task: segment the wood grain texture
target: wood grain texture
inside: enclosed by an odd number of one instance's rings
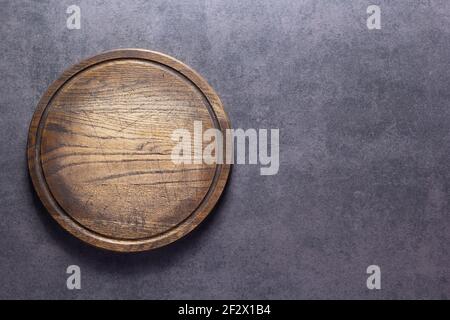
[[[217,128],[223,132],[230,127],[230,122],[216,93],[198,74],[187,66],[171,57],[155,52],[136,49],[124,49],[101,54],[73,66],[51,85],[40,101],[30,126],[28,142],[28,159],[30,174],[38,195],[51,215],[68,231],[79,238],[95,246],[116,251],[141,251],[163,246],[180,238],[197,226],[210,212],[222,193],[229,174],[230,166],[217,164],[174,164],[171,159],[171,152],[176,143],[171,138],[172,131],[182,128],[192,132],[194,121],[201,121],[204,129]]]

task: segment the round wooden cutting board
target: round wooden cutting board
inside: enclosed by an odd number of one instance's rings
[[[116,251],[142,251],[166,245],[184,236],[198,225],[210,212],[220,197],[229,175],[230,164],[180,163],[172,162],[171,153],[178,142],[173,140],[172,133],[178,129],[186,129],[194,137],[194,121],[201,122],[203,132],[212,128],[219,129],[225,138],[225,130],[230,128],[230,122],[217,95],[201,76],[184,64],[175,59],[160,53],[136,49],[125,49],[104,53],[86,60],[72,67],[51,85],[40,101],[30,126],[28,141],[28,161],[31,178],[38,195],[47,209],[60,225],[77,237],[95,246]]]

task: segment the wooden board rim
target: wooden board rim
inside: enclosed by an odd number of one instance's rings
[[[90,67],[106,61],[120,59],[141,59],[162,64],[179,73],[195,85],[204,96],[213,110],[217,124],[224,135],[226,130],[231,128],[230,121],[216,92],[198,73],[185,64],[174,58],[158,52],[141,49],[117,49],[100,54],[84,60],[74,65],[62,73],[60,77],[51,84],[40,100],[34,113],[29,128],[27,148],[28,166],[32,182],[38,196],[51,216],[66,230],[76,237],[91,245],[104,249],[121,252],[131,252],[148,250],[164,246],[181,238],[193,230],[208,216],[220,197],[225,187],[231,168],[229,164],[217,164],[214,179],[216,183],[208,193],[196,210],[180,223],[163,234],[142,239],[135,240],[117,239],[104,236],[86,228],[69,216],[53,197],[46,182],[42,169],[40,158],[39,146],[42,120],[47,107],[57,92],[72,78],[82,71]]]

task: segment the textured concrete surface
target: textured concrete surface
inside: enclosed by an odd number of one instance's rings
[[[0,173],[0,298],[244,298],[450,298],[450,1],[336,1],[332,0],[236,1],[12,1],[0,1],[1,62],[0,109],[1,168]],[[66,233],[47,214],[34,194],[28,177],[25,153],[28,125],[38,100],[49,84],[66,68],[80,60],[106,50],[126,47],[138,47],[164,52],[185,62],[202,74],[219,93],[236,128],[280,128],[280,170],[277,176],[260,176],[258,166],[235,166],[229,185],[217,209],[198,229],[177,243],[152,252],[137,254],[116,254],[89,247]],[[65,268],[71,264],[80,265],[82,273],[82,290],[67,291]],[[366,267],[371,264],[380,265],[382,272],[382,290],[366,290]],[[381,5],[382,30],[368,31],[366,25],[366,7],[371,4]],[[81,8],[81,30],[66,30],[66,7],[77,3]]]

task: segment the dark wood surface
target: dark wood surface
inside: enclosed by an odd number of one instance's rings
[[[47,209],[60,225],[79,238],[95,246],[116,251],[141,251],[163,246],[180,238],[197,226],[210,212],[224,189],[230,170],[229,165],[211,164],[174,164],[171,159],[171,152],[176,143],[170,138],[173,130],[183,128],[193,131],[194,121],[202,121],[203,129],[218,128],[223,132],[231,126],[229,120],[216,93],[197,73],[182,63],[168,56],[156,52],[134,49],[107,52],[86,60],[72,67],[51,85],[40,101],[30,126],[28,142],[28,159],[30,174],[37,193]]]

